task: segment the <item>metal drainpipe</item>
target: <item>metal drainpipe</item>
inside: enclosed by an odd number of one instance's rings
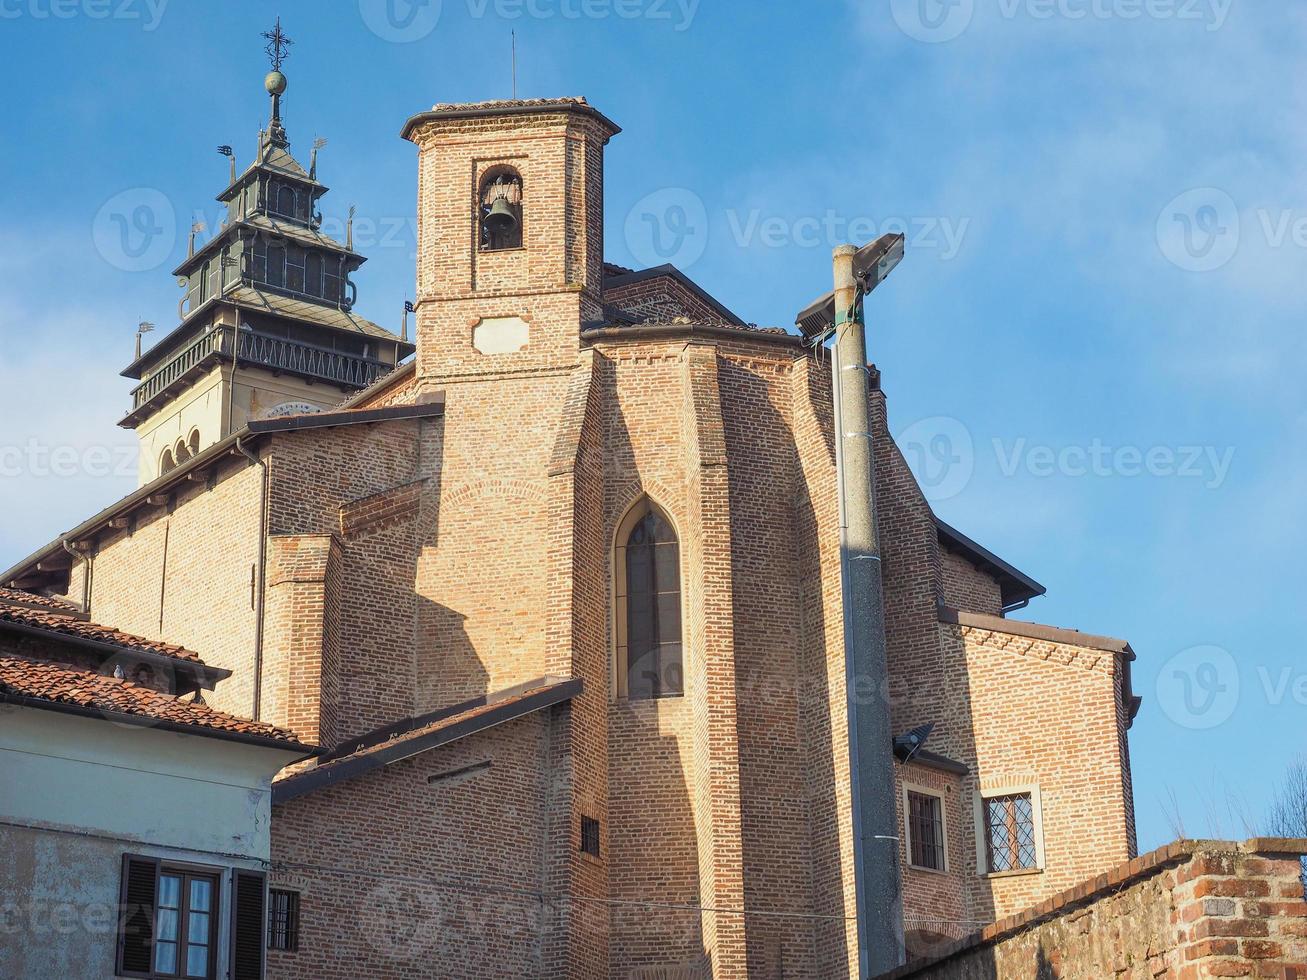
[[[834,251],[836,327],[835,355],[832,360],[840,517],[840,540],[856,903],[860,977],[871,978],[900,965],[903,937],[899,857],[880,553],[876,518],[873,446],[870,428],[869,384],[862,302],[853,271],[854,247],[845,244]]]
[[[238,436],[234,448],[262,470],[262,481],[259,514],[255,602],[255,645],[252,720],[261,720],[261,689],[263,658],[265,571],[267,535],[267,517],[269,486],[269,472],[267,463],[256,454],[249,451]]]
[[[76,559],[80,559],[83,563],[83,586],[81,608],[81,612],[89,616],[91,607],[91,591],[93,583],[93,557],[89,554],[83,554],[69,544],[67,538],[61,538],[61,546]]]

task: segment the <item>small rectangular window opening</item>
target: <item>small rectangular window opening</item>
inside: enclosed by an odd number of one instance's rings
[[[581,851],[596,858],[600,857],[600,825],[598,819],[582,816],[581,821]]]
[[[942,801],[938,796],[925,793],[907,791],[908,810],[907,814],[910,846],[910,864],[915,867],[941,871],[945,871],[945,840]]]
[[[293,952],[298,950],[299,916],[300,896],[298,892],[279,889],[269,889],[268,949]]]

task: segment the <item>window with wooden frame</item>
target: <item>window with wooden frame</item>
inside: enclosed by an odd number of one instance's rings
[[[614,566],[615,588],[614,622],[617,696],[634,700],[681,696],[684,692],[679,542],[671,521],[662,510],[645,497],[632,508],[617,530]]]
[[[906,836],[907,853],[910,867],[928,871],[944,872],[948,870],[947,849],[947,832],[944,795],[927,787],[904,784],[903,789],[903,808]]]
[[[153,857],[127,854],[123,858],[116,954],[116,974],[123,977],[188,980],[216,980],[219,971],[218,940],[224,869],[166,861]],[[263,980],[264,874],[237,870],[233,874],[231,980]],[[246,952],[252,938],[257,947],[257,958],[252,960]]]
[[[1027,786],[988,790],[979,796],[977,823],[980,865],[986,874],[1001,874],[1037,871],[1043,868],[1043,850],[1040,794],[1037,787]]]
[[[281,889],[270,889],[268,899],[268,949],[292,952],[298,951],[300,896],[298,892]]]

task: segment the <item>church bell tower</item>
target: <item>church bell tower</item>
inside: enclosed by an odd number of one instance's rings
[[[437,386],[456,379],[566,370],[577,362],[582,326],[602,319],[603,235],[603,158],[605,145],[620,129],[581,97],[438,105],[409,119],[401,134],[419,146],[418,385]]]
[[[315,141],[307,171],[292,155],[280,108],[289,83],[281,69],[291,43],[278,24],[265,36],[272,69],[264,80],[272,104],[268,125],[259,135],[256,157],[239,173],[231,147],[219,147],[230,160],[230,183],[216,199],[227,209],[221,225],[208,241],[197,247],[192,230],[185,260],[173,271],[185,293],[178,305],[178,326],[121,372],[140,383],[132,390],[132,409],[118,424],[136,430],[140,439],[140,483],[147,483],[258,418],[323,411],[378,379],[415,350],[413,344],[353,312],[358,292],[351,277],[366,259],[352,248],[352,217],[343,244],[323,232],[318,204],[328,188],[317,180],[317,154],[324,141]]]

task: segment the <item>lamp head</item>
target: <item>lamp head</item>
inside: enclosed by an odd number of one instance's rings
[[[922,750],[929,736],[935,726],[933,722],[917,727],[902,735],[896,736],[893,740],[893,751],[895,758],[904,764],[911,762]]]

